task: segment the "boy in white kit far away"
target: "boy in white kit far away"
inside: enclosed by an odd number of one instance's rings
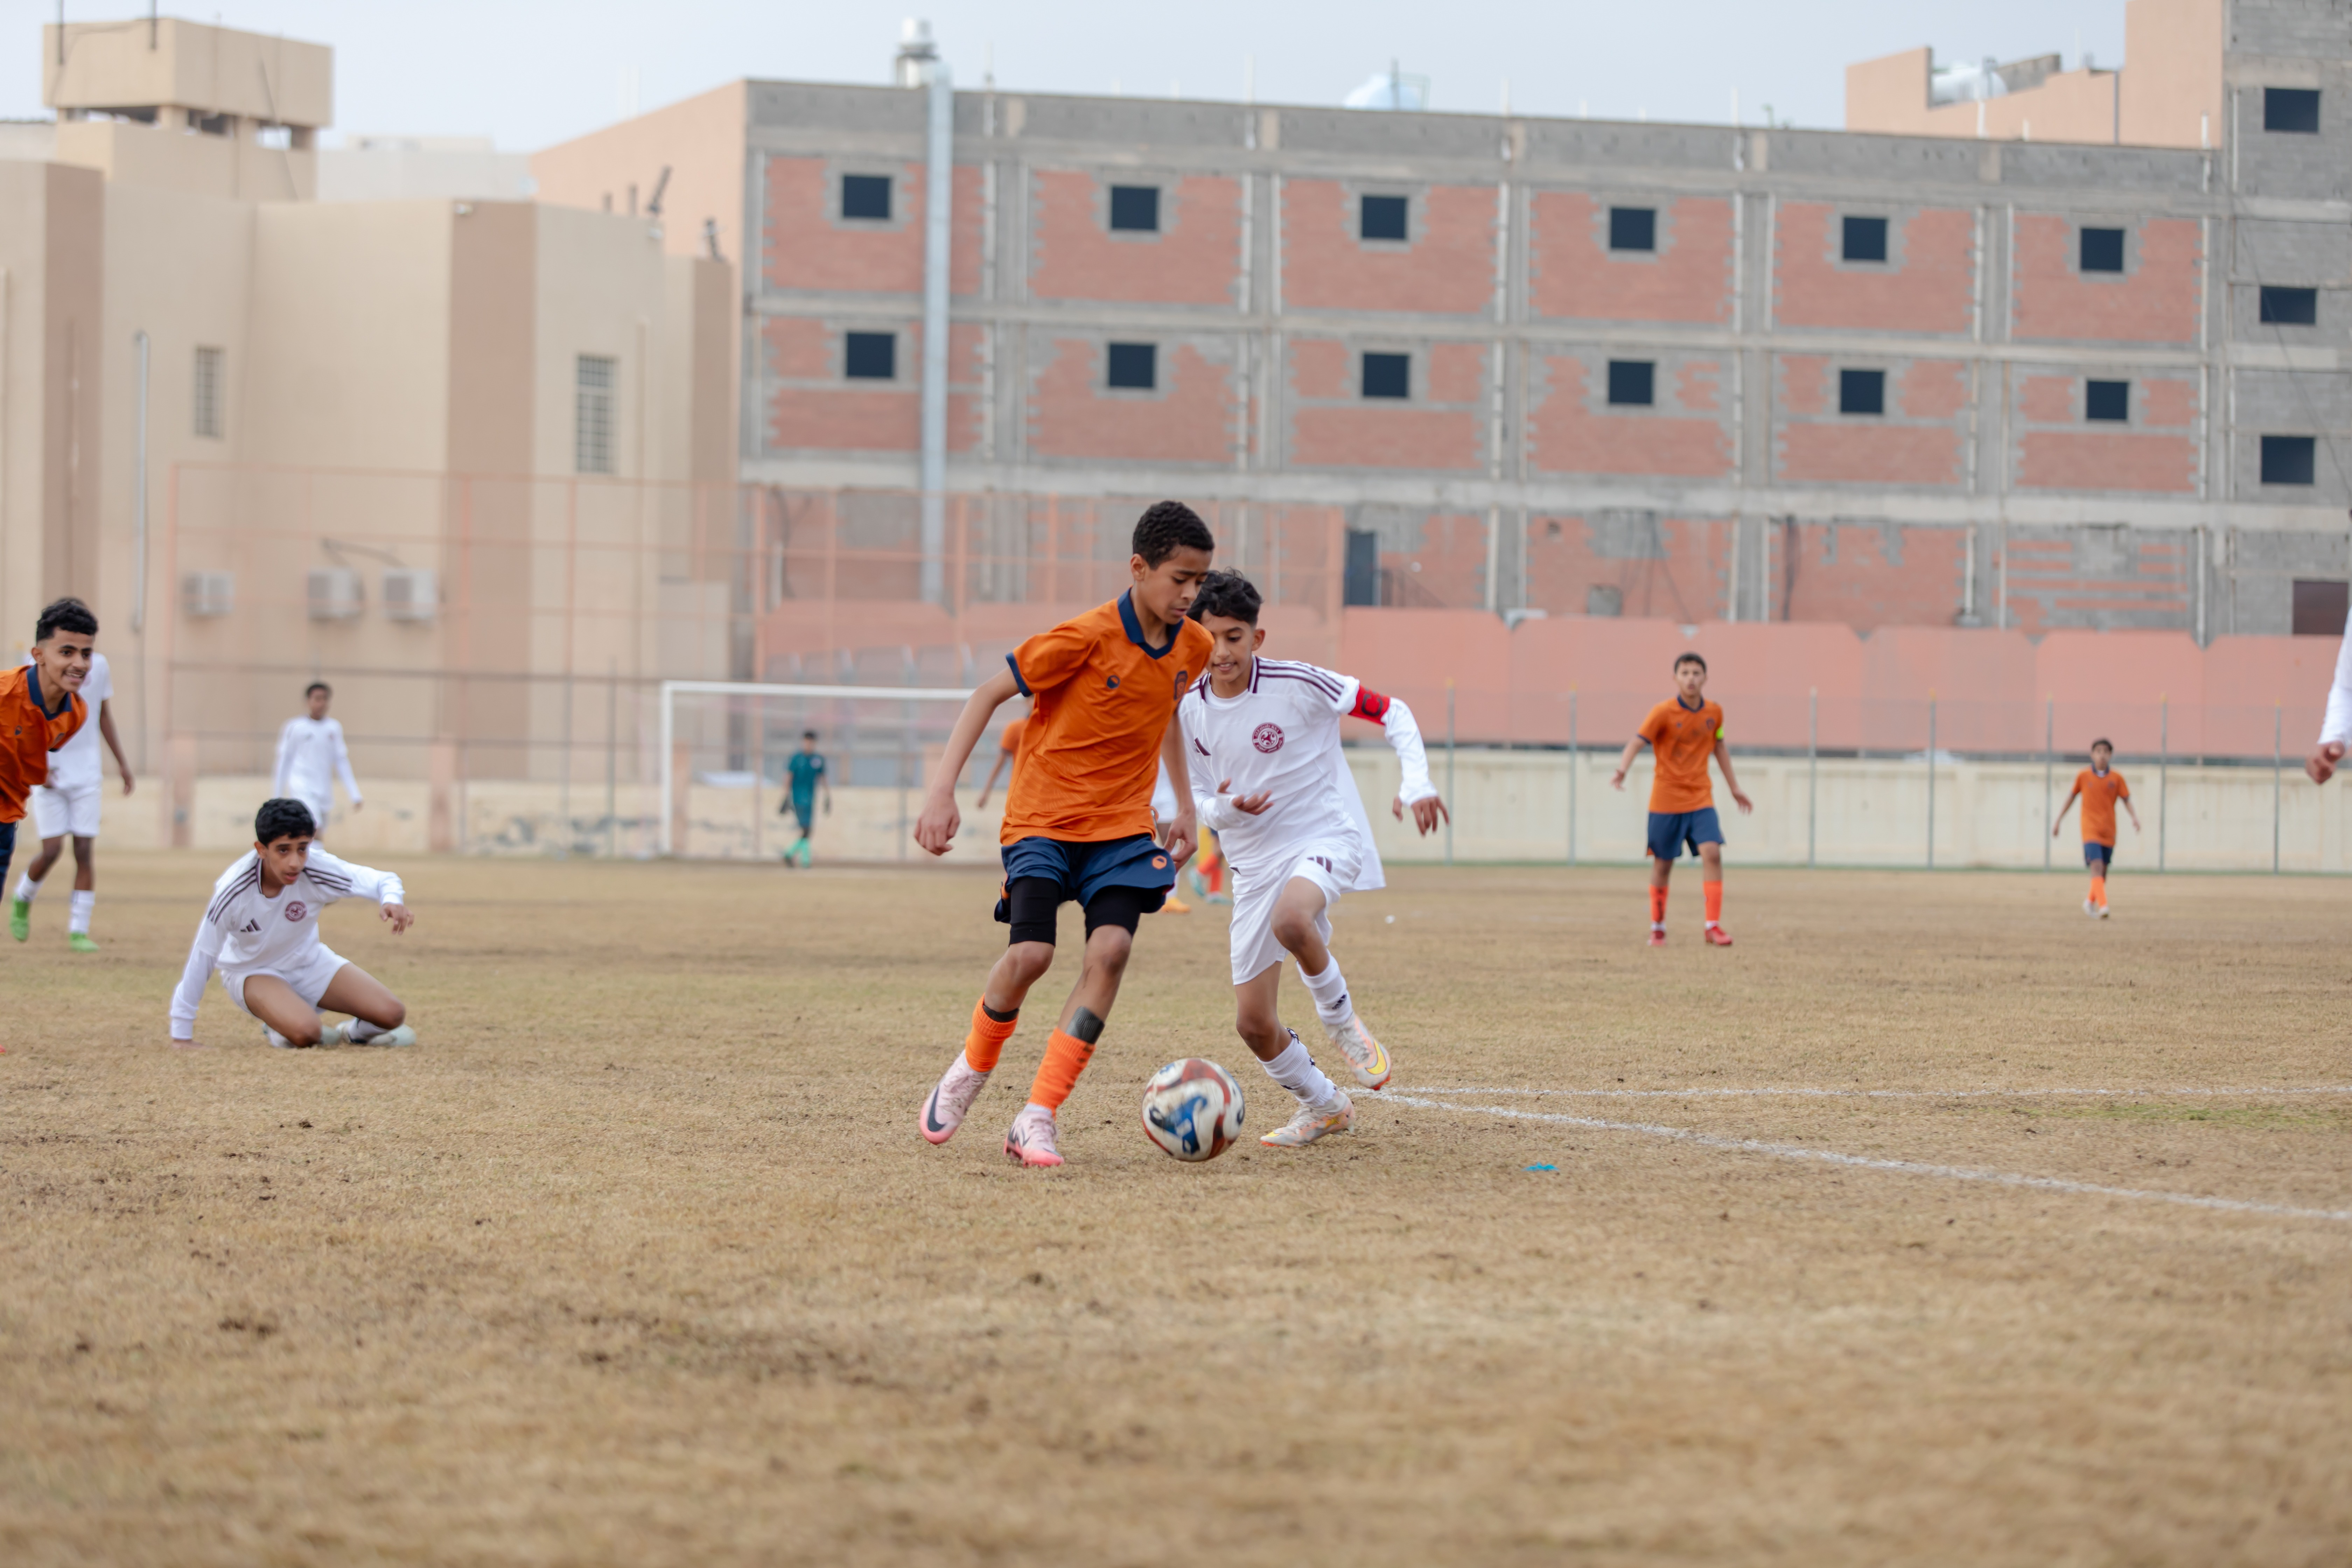
[[[354,813],[362,806],[362,798],[352,772],[341,725],[327,714],[333,692],[324,681],[314,681],[306,689],[307,714],[289,720],[281,730],[272,788],[272,797],[299,800],[311,810],[315,837],[322,837],[331,816],[333,781],[340,778]]]
[[[1204,580],[1190,614],[1213,638],[1208,668],[1178,705],[1198,819],[1216,830],[1233,879],[1230,948],[1239,1034],[1267,1070],[1299,1102],[1291,1121],[1260,1138],[1269,1146],[1296,1147],[1353,1127],[1353,1106],[1276,1013],[1276,997],[1285,951],[1295,956],[1323,1027],[1360,1085],[1377,1091],[1391,1076],[1389,1056],[1357,1012],[1330,948],[1329,907],[1346,893],[1385,885],[1369,820],[1340,747],[1340,720],[1349,716],[1379,723],[1400,761],[1402,779],[1391,811],[1402,821],[1408,807],[1423,836],[1445,820],[1446,809],[1430,780],[1421,736],[1410,710],[1347,677],[1309,664],[1259,658],[1261,595],[1240,574],[1213,570]]]

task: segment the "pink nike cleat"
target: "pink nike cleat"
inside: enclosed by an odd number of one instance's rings
[[[1710,923],[1704,928],[1704,941],[1709,945],[1727,947],[1733,945],[1733,942],[1727,933],[1717,924]]]
[[[1665,945],[1667,941],[1666,932],[1662,929],[1653,927],[1647,940],[1647,946],[1659,947]]]
[[[1042,1168],[1060,1166],[1065,1163],[1056,1147],[1055,1118],[1051,1112],[1025,1107],[1015,1119],[1006,1135],[1004,1149],[1006,1156],[1025,1167]]]
[[[927,1099],[920,1114],[919,1130],[931,1144],[943,1144],[951,1138],[991,1075],[971,1068],[961,1049]]]

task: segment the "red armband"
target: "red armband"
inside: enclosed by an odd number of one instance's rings
[[[1391,700],[1367,688],[1360,686],[1355,704],[1347,716],[1366,720],[1375,722],[1384,722]]]

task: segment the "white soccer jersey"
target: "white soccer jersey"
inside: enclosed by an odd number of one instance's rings
[[[106,656],[95,653],[90,670],[79,692],[88,709],[87,720],[64,746],[50,754],[47,787],[62,794],[97,788],[101,782],[102,767],[100,717],[101,706],[111,695],[110,675]]]
[[[320,811],[331,804],[331,783],[339,776],[351,801],[357,805],[362,798],[351,767],[342,728],[335,719],[312,720],[304,715],[289,720],[281,731],[272,791],[273,796],[300,800]]]
[[[291,970],[319,946],[318,914],[325,905],[346,899],[368,899],[381,905],[404,903],[404,889],[397,875],[345,862],[313,844],[304,871],[273,899],[261,892],[259,854],[250,850],[219,877],[171,1004],[171,1029],[173,1039],[191,1039],[203,989],[215,969]]]
[[[1360,681],[1309,664],[1257,658],[1247,690],[1234,699],[1216,696],[1203,674],[1179,705],[1199,819],[1215,829],[1238,883],[1286,870],[1299,851],[1323,838],[1358,838],[1363,856],[1352,887],[1360,891],[1384,885],[1363,805],[1340,747],[1339,721],[1359,708]],[[1401,758],[1402,796],[1409,804],[1433,795],[1417,725],[1403,702],[1373,699],[1387,738]],[[1233,799],[1269,792],[1272,804],[1255,816],[1235,810]]]

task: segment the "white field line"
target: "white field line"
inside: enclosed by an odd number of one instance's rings
[[[1701,1087],[1659,1089],[1533,1089],[1494,1087],[1416,1087],[1415,1093],[1444,1096],[1658,1099],[1801,1097],[1907,1100],[1943,1100],[1978,1098],[2014,1099],[2079,1097],[2141,1098],[2155,1097],[2255,1098],[2287,1095],[2352,1095],[2352,1085],[2300,1087],[2098,1089],[2048,1087],[1989,1088],[1968,1089],[1874,1089],[1802,1087]]]
[[[2352,1223],[2352,1210],[2324,1210],[2172,1192],[2125,1188],[1990,1170],[1856,1155],[1755,1140],[1723,1137],[1675,1127],[1487,1106],[1466,1106],[1383,1091],[1379,1102],[1605,1131],[1635,1132],[1716,1149],[1791,1160],[2078,1194],[2097,1195],[2165,1203],[2215,1210]]]

